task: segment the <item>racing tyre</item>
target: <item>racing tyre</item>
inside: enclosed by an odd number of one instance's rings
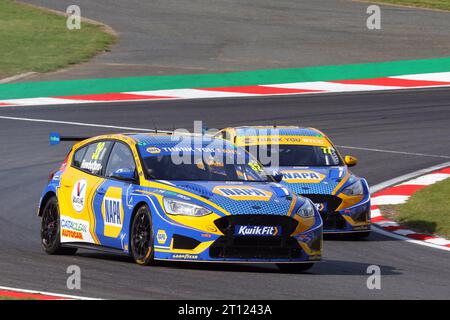
[[[314,264],[315,263],[281,263],[277,265],[280,271],[284,272],[293,273],[301,272],[309,270]]]
[[[133,219],[131,227],[130,246],[131,255],[135,262],[140,265],[149,265],[154,264],[154,249],[153,251],[154,238],[152,220],[150,211],[147,206],[144,205],[138,209]]]
[[[46,203],[44,207],[42,215],[41,228],[41,244],[44,250],[47,254],[54,255],[71,255],[76,254],[77,248],[66,248],[61,246],[60,237],[60,216],[58,206],[57,198],[53,195]]]

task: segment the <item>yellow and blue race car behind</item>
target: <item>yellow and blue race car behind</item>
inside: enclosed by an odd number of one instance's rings
[[[351,173],[348,167],[356,165],[357,159],[351,156],[342,157],[328,137],[317,129],[292,126],[245,126],[226,128],[220,131],[214,136],[228,140],[252,153],[269,171],[282,173],[283,177],[282,183],[296,193],[307,197],[314,202],[322,217],[324,226],[324,234],[351,234],[355,237],[367,237],[370,233],[370,194],[368,185],[366,180]]]
[[[78,248],[97,249],[131,255],[138,264],[147,265],[157,260],[176,260],[202,262],[235,262],[272,263],[289,270],[305,270],[321,259],[322,245],[322,219],[310,199],[298,196],[266,173],[258,161],[245,151],[222,139],[205,140],[201,137],[188,135],[182,136],[157,133],[143,134],[115,134],[83,139],[72,147],[60,169],[51,174],[48,184],[42,194],[37,215],[42,216],[41,239],[43,249],[49,254],[74,254]],[[56,142],[62,138],[53,134],[51,141]]]

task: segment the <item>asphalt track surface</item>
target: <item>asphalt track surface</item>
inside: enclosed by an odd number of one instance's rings
[[[80,5],[82,16],[102,22],[110,26],[120,34],[119,41],[109,53],[102,54],[87,63],[53,73],[25,78],[20,81],[35,81],[168,74],[218,72],[278,68],[295,68],[307,66],[328,65],[412,59],[438,58],[448,56],[450,49],[450,13],[409,8],[381,5],[381,30],[369,30],[366,25],[368,3],[361,3],[349,0],[229,0],[225,1],[217,0],[94,0],[25,0],[25,2],[65,12],[68,5]]]
[[[40,193],[46,183],[49,172],[59,166],[68,149],[68,143],[53,147],[48,146],[48,135],[52,130],[71,135],[95,135],[118,130],[0,119],[0,241],[0,284],[6,286],[102,298],[175,299],[369,299],[448,299],[450,295],[450,256],[448,252],[405,242],[374,233],[368,240],[359,241],[341,240],[325,240],[324,245],[324,260],[305,274],[280,273],[273,267],[261,266],[170,263],[152,267],[140,267],[127,258],[81,250],[76,256],[48,256],[40,249],[39,232],[40,219],[36,218],[35,211]],[[0,108],[0,116],[36,118],[146,128],[191,128],[194,120],[203,120],[211,127],[247,124],[296,124],[321,128],[339,145],[428,154],[423,156],[356,150],[340,150],[360,157],[360,163],[353,171],[367,178],[372,185],[423,168],[449,161],[450,153],[450,89],[431,89],[431,90],[346,94],[205,100],[117,103],[89,105]],[[68,265],[79,265],[82,271],[82,290],[70,291],[66,287]],[[368,290],[366,269],[371,265],[381,266],[381,290]]]

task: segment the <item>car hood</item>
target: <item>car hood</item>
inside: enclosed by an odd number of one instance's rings
[[[252,182],[192,181],[160,181],[163,183],[199,196],[206,200],[205,202],[211,202],[219,206],[231,214],[261,214],[284,215],[296,208],[302,205],[305,200],[301,198],[297,198],[290,190],[281,184],[269,182]],[[291,208],[294,201],[295,207]]]
[[[270,168],[272,171],[281,173],[283,176],[282,184],[288,187],[297,194],[332,194],[339,187],[344,186],[340,183],[344,180],[344,185],[350,173],[346,166],[334,166],[332,167],[288,167]]]

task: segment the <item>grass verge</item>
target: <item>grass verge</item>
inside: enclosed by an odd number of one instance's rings
[[[375,0],[375,2],[406,6],[434,9],[445,10],[449,10],[450,12],[450,0]]]
[[[393,206],[383,206],[381,209],[384,215],[399,222],[416,231],[427,234],[436,234],[448,239],[450,236],[450,178],[446,180],[436,183],[413,194],[405,204]]]
[[[48,72],[71,65],[86,61],[98,53],[107,50],[115,41],[115,36],[103,26],[82,21],[80,30],[68,30],[66,26],[67,19],[65,16],[28,5],[9,0],[0,0],[0,78],[26,72]]]

